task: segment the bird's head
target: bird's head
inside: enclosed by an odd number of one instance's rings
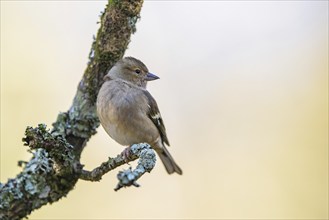
[[[137,59],[132,57],[125,57],[116,63],[111,69],[105,77],[105,79],[113,79],[113,80],[117,79],[121,79],[132,83],[135,85],[145,88],[148,81],[159,79],[159,77],[149,72],[148,69],[144,63]]]

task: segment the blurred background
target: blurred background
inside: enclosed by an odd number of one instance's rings
[[[128,188],[115,192],[117,170],[106,175],[97,183],[80,181],[67,197],[32,213],[29,219],[152,219],[156,218],[195,219],[328,219],[328,1],[146,1],[142,9],[141,17],[126,54],[140,59],[162,79],[150,83],[148,89],[157,100],[166,125],[171,146],[169,150],[184,171],[183,176],[167,175],[162,164],[158,163],[152,173],[144,175],[140,180],[141,188]],[[68,110],[87,62],[93,35],[97,32],[100,12],[105,8],[106,1],[1,1],[1,182],[14,177],[22,170],[17,166],[17,160],[28,160],[31,156],[21,142],[26,126],[35,126],[39,123],[46,123],[50,128],[59,112]],[[83,152],[82,161],[88,169],[92,169],[111,156],[115,156],[123,150],[121,146],[110,139],[100,127]]]

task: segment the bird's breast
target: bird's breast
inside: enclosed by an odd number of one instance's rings
[[[136,143],[139,141],[134,128],[134,121],[137,121],[144,109],[140,106],[145,106],[144,101],[140,99],[140,96],[138,95],[138,91],[134,91],[134,89],[126,85],[118,85],[109,81],[104,83],[99,92],[97,100],[97,112],[101,123],[106,132],[110,135],[109,136],[122,145],[130,145]]]

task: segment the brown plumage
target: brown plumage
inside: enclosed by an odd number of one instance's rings
[[[115,64],[105,77],[105,81],[99,92],[97,100],[97,112],[101,123],[106,132],[117,142],[122,145],[130,146],[134,144],[146,142],[150,144],[152,148],[156,151],[163,163],[166,169],[169,174],[174,173],[182,174],[182,171],[176,163],[166,148],[165,144],[169,145],[165,127],[155,99],[152,96],[146,89],[147,82],[153,80],[160,78],[150,73],[145,65],[139,60],[132,57],[126,57]]]

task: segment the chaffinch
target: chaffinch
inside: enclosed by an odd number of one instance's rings
[[[162,161],[169,174],[175,173],[182,174],[182,170],[176,163],[164,144],[169,145],[165,127],[159,109],[155,100],[150,93],[146,90],[147,82],[160,78],[155,75],[150,73],[144,63],[137,59],[132,57],[125,57],[114,65],[104,78],[104,82],[99,92],[97,99],[97,110],[98,116],[103,127],[110,137],[121,145],[130,146],[134,144],[146,142],[155,150]]]

